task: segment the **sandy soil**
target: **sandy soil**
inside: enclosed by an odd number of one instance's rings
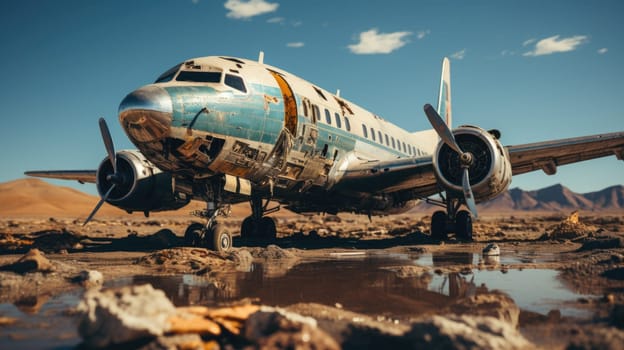
[[[581,319],[563,317],[555,313],[541,314],[519,309],[515,326],[533,346],[545,348],[622,348],[624,343],[624,218],[620,215],[580,215],[580,222],[558,214],[516,217],[511,216],[483,218],[475,224],[474,242],[460,242],[451,237],[446,243],[433,240],[428,236],[429,217],[393,216],[369,219],[355,215],[325,216],[313,215],[309,216],[291,215],[277,217],[278,233],[277,247],[236,240],[234,252],[221,255],[191,248],[183,248],[181,237],[189,221],[176,216],[151,218],[99,217],[84,228],[79,220],[58,218],[17,218],[0,220],[0,271],[0,303],[11,303],[34,313],[51,296],[82,288],[79,276],[81,271],[98,270],[108,280],[140,275],[211,274],[248,269],[252,262],[270,262],[276,273],[284,273],[302,260],[324,259],[333,253],[360,251],[388,253],[399,252],[422,252],[433,253],[466,252],[480,253],[488,243],[497,243],[502,251],[513,252],[523,262],[488,265],[483,260],[478,263],[457,261],[437,267],[397,266],[396,275],[415,277],[427,274],[461,273],[475,269],[495,269],[503,272],[513,269],[557,269],[564,284],[576,292],[595,296],[576,300],[576,307],[589,310],[593,317]],[[291,310],[317,319],[321,327],[343,348],[370,345],[387,338],[400,344],[405,337],[416,337],[414,322],[426,315],[403,317],[400,323],[386,322],[385,316],[355,314],[337,305],[291,305]],[[432,311],[430,316],[437,314],[491,314],[490,304],[473,301],[466,304],[454,304],[443,310]],[[35,247],[43,252],[50,265],[39,266],[39,272],[16,266],[16,260]],[[238,232],[241,218],[229,218],[224,221],[233,232]],[[353,338],[335,330],[348,329],[365,343],[353,344]],[[0,315],[0,330],[10,332],[11,323]],[[500,319],[510,307],[503,303],[494,313]],[[528,261],[522,258],[541,254],[552,258]],[[345,319],[358,321],[346,324]],[[451,347],[463,348],[459,343]]]

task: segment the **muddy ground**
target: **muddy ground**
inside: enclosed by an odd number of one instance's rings
[[[441,348],[624,348],[624,218],[620,215],[598,215],[593,214],[570,218],[560,215],[484,218],[475,223],[474,242],[461,242],[451,236],[446,243],[431,239],[428,234],[429,217],[392,216],[372,219],[354,215],[278,217],[278,240],[269,243],[236,240],[232,253],[218,254],[199,248],[183,247],[182,235],[189,221],[179,218],[137,219],[99,219],[84,227],[76,220],[28,218],[0,220],[0,347],[56,348],[94,345],[77,331],[78,312],[74,309],[86,289],[99,288],[102,278],[104,290],[147,283],[164,290],[177,307],[199,305],[215,308],[237,305],[279,306],[290,312],[312,318],[319,332],[305,333],[305,327],[282,322],[261,337],[248,335],[254,324],[246,320],[239,335],[229,332],[218,335],[199,332],[198,347],[214,346],[224,348],[252,347],[355,348],[391,345],[406,348],[425,345]],[[512,298],[487,286],[467,283],[481,271],[499,271],[501,276],[524,270],[554,270],[558,280],[577,297],[548,309],[537,311],[517,306]],[[332,264],[344,266],[363,276],[342,283],[341,277],[332,278]],[[430,284],[441,276],[449,283],[447,292],[432,293]],[[293,285],[309,283],[305,278],[318,279],[318,283],[289,294],[277,294]],[[500,257],[487,257],[481,252],[490,243],[497,243],[501,252]],[[525,284],[517,293],[538,288],[527,274]],[[227,218],[226,225],[237,232],[240,220]],[[292,335],[293,329],[306,334],[301,344]],[[156,344],[151,342],[125,343],[131,348]],[[430,256],[432,263],[418,263],[421,256]],[[39,328],[48,328],[51,334],[31,331]],[[448,329],[467,329],[466,334],[454,333]],[[97,271],[102,275],[88,275],[85,271]],[[169,348],[184,347],[174,341]],[[570,314],[560,310],[577,310]]]

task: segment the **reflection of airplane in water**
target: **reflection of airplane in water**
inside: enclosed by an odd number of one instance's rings
[[[408,132],[347,100],[283,70],[264,64],[262,57],[257,61],[221,56],[189,59],[166,71],[155,82],[128,94],[119,106],[119,121],[129,138],[139,149],[115,152],[106,122],[100,118],[100,128],[108,156],[96,170],[26,172],[32,176],[66,179],[95,183],[102,198],[87,220],[91,219],[104,201],[130,212],[145,212],[179,209],[195,199],[207,202],[207,210],[198,213],[207,223],[190,225],[185,234],[188,244],[201,244],[219,250],[228,250],[232,245],[231,233],[217,222],[218,215],[227,214],[230,203],[251,202],[252,215],[242,221],[241,236],[271,240],[276,236],[275,221],[264,215],[280,209],[268,207],[272,199],[296,212],[353,212],[371,215],[398,213],[409,210],[418,201],[440,193],[442,201],[432,201],[446,209],[432,215],[431,230],[433,236],[444,240],[448,232],[455,232],[460,238],[472,239],[472,216],[476,215],[475,203],[490,200],[507,190],[513,175],[539,170],[553,175],[559,166],[585,160],[613,155],[624,159],[624,132],[513,146],[502,146],[498,129],[489,131],[473,126],[460,126],[452,131],[450,62],[444,59],[437,110],[427,103],[423,109],[434,129],[415,132]],[[463,204],[470,210],[460,210]]]
[[[442,287],[432,284],[434,276],[428,272],[402,278],[394,269],[410,260],[395,260],[378,257],[352,260],[330,260],[302,263],[290,267],[284,266],[285,270],[279,273],[272,268],[267,276],[266,264],[258,264],[249,272],[212,274],[208,277],[190,275],[184,276],[157,276],[137,277],[133,283],[151,282],[156,288],[163,289],[176,304],[217,306],[221,303],[235,301],[245,298],[259,299],[262,304],[285,306],[300,303],[318,303],[332,306],[339,302],[346,310],[374,315],[405,316],[439,312],[443,308],[450,305],[459,299],[488,291],[485,286],[476,287],[471,278],[458,273],[445,274]]]

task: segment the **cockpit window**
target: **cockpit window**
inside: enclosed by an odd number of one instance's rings
[[[221,72],[214,72],[192,71],[181,71],[176,78],[176,81],[196,82],[209,83],[219,83],[221,80]]]
[[[247,92],[245,85],[242,78],[241,77],[229,74],[226,74],[225,79],[225,84],[235,89],[245,93]]]
[[[156,83],[160,83],[167,82],[171,81],[179,69],[182,64],[179,64],[169,69],[161,75],[159,76],[155,82]]]

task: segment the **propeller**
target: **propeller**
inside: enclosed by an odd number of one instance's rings
[[[460,155],[461,168],[463,169],[462,182],[462,188],[466,205],[474,217],[478,217],[475,200],[472,191],[470,184],[469,170],[473,163],[473,154],[469,152],[464,152],[457,143],[452,132],[438,113],[430,104],[424,104],[424,111],[429,121],[439,136],[445,144]]]
[[[113,169],[113,173],[106,176],[107,181],[111,181],[112,185],[100,200],[82,225],[85,226],[92,219],[103,204],[108,198],[118,184],[121,184],[123,180],[122,176],[117,172],[117,161],[113,143],[111,135],[108,127],[104,118],[99,118],[99,124],[100,130],[105,147],[110,161]]]

